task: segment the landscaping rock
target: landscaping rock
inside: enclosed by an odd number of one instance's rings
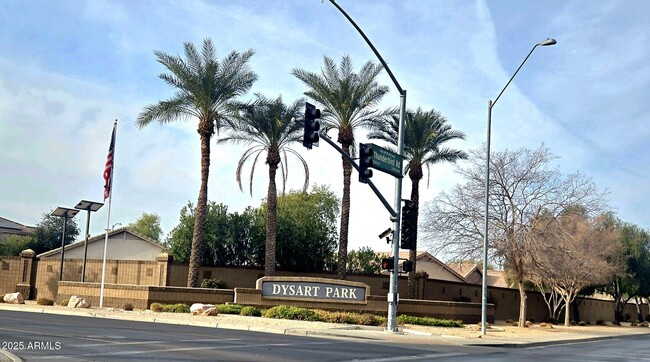
[[[71,296],[67,305],[67,307],[72,308],[88,308],[92,305],[87,300],[81,297],[75,296]]]
[[[190,308],[190,312],[194,315],[201,315],[214,316],[218,315],[218,310],[211,304],[194,303]]]
[[[3,300],[5,303],[12,304],[25,304],[24,299],[21,293],[20,292],[17,292],[13,293],[8,293],[4,295]]]

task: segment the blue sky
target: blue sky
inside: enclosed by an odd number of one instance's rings
[[[173,94],[157,76],[164,71],[152,52],[181,53],[183,41],[198,44],[207,36],[215,42],[219,57],[233,50],[255,49],[251,65],[259,77],[248,97],[258,91],[272,98],[281,94],[287,103],[301,96],[306,88],[290,74],[292,68],[319,71],[324,54],[337,60],[349,53],[357,67],[375,56],[344,17],[327,1],[310,0],[280,1],[37,1],[4,3],[0,37],[0,216],[26,224],[35,224],[43,213],[57,206],[73,207],[80,199],[102,200],[102,174],[113,121],[118,119],[112,223],[129,224],[145,211],[160,214],[165,234],[177,223],[180,209],[189,201],[196,202],[199,183],[199,147],[195,122],[148,126],[140,131],[133,123],[143,107]],[[593,178],[600,188],[610,190],[609,204],[623,220],[650,228],[648,155],[650,92],[650,29],[646,18],[650,10],[650,1],[528,1],[338,0],[374,42],[407,93],[408,108],[438,109],[454,128],[467,133],[467,141],[450,144],[456,148],[473,149],[485,142],[487,102],[495,97],[534,44],[550,36],[558,40],[557,46],[538,48],[493,110],[492,149],[547,146],[560,158],[553,164],[566,174],[579,171]],[[233,212],[258,204],[266,194],[266,172],[258,167],[253,196],[238,191],[234,168],[245,147],[213,145],[208,199],[227,204]],[[389,247],[376,236],[391,225],[387,213],[366,185],[357,183],[353,174],[350,239],[350,250],[367,245],[378,251]],[[310,164],[312,183],[329,185],[339,195],[342,188],[340,157],[324,143],[311,151],[295,146]],[[421,200],[426,202],[459,181],[452,165],[437,165],[432,168],[430,187],[422,189]],[[377,172],[373,179],[392,204],[394,185],[392,178]],[[399,96],[386,73],[379,80],[391,89],[381,107],[398,106]],[[92,217],[91,234],[99,233],[106,225],[106,206]],[[300,166],[294,161],[288,187],[297,189],[302,183]],[[404,181],[404,196],[408,198],[411,184]]]

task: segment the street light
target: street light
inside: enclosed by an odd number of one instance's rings
[[[67,223],[67,219],[74,218],[78,212],[78,210],[61,207],[57,207],[51,214],[52,216],[61,217],[64,219],[62,235],[61,251],[60,274],[59,281],[62,281],[63,273],[64,262],[65,240],[65,236]]]
[[[81,282],[85,282],[86,261],[87,257],[87,246],[89,235],[90,215],[91,211],[95,212],[100,209],[103,205],[103,203],[84,200],[81,200],[75,207],[75,209],[83,210],[87,210],[87,217],[85,237],[84,244],[84,253],[82,271]]]
[[[503,93],[523,66],[535,49],[539,46],[548,46],[557,44],[556,39],[548,38],[547,39],[534,45],[534,46],[495,99],[494,101],[489,100],[488,105],[487,141],[486,171],[485,182],[485,202],[484,225],[483,265],[482,288],[482,311],[481,332],[482,336],[486,334],[487,316],[487,279],[488,235],[489,194],[490,155],[490,144],[492,109]]]
[[[387,330],[394,332],[398,331],[396,319],[398,299],[398,275],[401,219],[400,212],[401,208],[402,182],[402,177],[396,177],[395,185],[394,208],[396,212],[396,216],[390,218],[393,223],[393,270],[390,276],[390,286],[387,298],[388,306]],[[335,0],[329,0],[348,20],[363,38],[374,53],[386,71],[396,87],[400,95],[400,116],[398,130],[398,155],[403,158],[404,148],[404,136],[406,105],[406,90],[402,88],[383,58],[362,30],[346,12],[337,4]]]

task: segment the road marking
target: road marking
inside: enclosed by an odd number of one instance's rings
[[[240,341],[241,339],[213,339],[198,339],[176,340],[142,341],[125,342],[109,341],[106,343],[82,344],[70,346],[73,347],[83,348],[94,347],[104,347],[110,345],[116,346],[129,345],[139,345],[152,344],[175,343],[180,343],[203,342],[213,342],[236,341]]]
[[[191,347],[175,348],[155,350],[147,349],[149,350],[131,351],[122,351],[105,353],[87,354],[80,356],[83,357],[114,356],[128,355],[164,353],[175,352],[192,351],[216,349],[250,348],[259,347],[286,347],[310,345],[317,345],[334,344],[337,342],[302,342],[300,343],[287,343],[265,344],[252,344],[240,345],[218,346]]]
[[[465,353],[433,353],[431,354],[427,354],[404,356],[397,356],[380,358],[362,359],[357,359],[351,360],[348,362],[377,362],[400,361],[423,360],[432,360],[436,358],[452,357],[468,355]]]

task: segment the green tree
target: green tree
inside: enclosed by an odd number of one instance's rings
[[[339,215],[339,200],[333,192],[324,186],[314,186],[310,192],[294,191],[281,195],[278,199],[277,222],[277,249],[276,258],[278,269],[289,271],[304,272],[322,272],[328,269],[328,264],[332,261],[337,245],[337,219]],[[267,203],[263,203],[256,211],[256,218],[257,230],[263,231],[268,207]],[[257,233],[254,237],[261,250],[264,242],[263,233]]]
[[[388,91],[388,87],[379,85],[376,79],[382,70],[382,66],[369,61],[363,65],[358,73],[354,72],[351,58],[346,54],[342,59],[339,66],[329,57],[324,56],[324,66],[321,73],[308,72],[301,69],[293,69],[291,73],[310,88],[304,94],[322,105],[322,121],[325,129],[338,129],[337,141],[341,144],[342,151],[352,156],[355,152],[355,130],[366,125],[371,120],[383,117],[395,111],[380,112],[375,108]],[[343,190],[342,194],[338,259],[338,277],[344,280],[346,272],[348,237],[350,206],[350,186],[352,167],[346,158],[342,156],[343,178]]]
[[[424,175],[423,166],[427,171],[427,186],[430,178],[430,165],[446,162],[454,163],[459,160],[468,159],[468,153],[443,146],[450,140],[465,140],[465,133],[453,130],[445,118],[440,112],[433,110],[426,112],[419,107],[415,112],[411,111],[407,112],[404,136],[404,155],[408,163],[406,169],[412,184],[411,193],[411,200],[415,208],[415,218],[418,219],[419,209],[419,184]],[[373,122],[373,127],[368,136],[371,139],[383,140],[396,147],[398,142],[399,116],[394,116],[389,119]],[[417,247],[409,252],[409,259],[414,267],[408,276],[408,298],[415,298],[416,280],[416,263]],[[416,247],[417,245],[417,227],[416,229]]]
[[[626,304],[635,296],[646,297],[650,295],[650,233],[636,225],[623,222],[619,220],[612,220],[617,224],[620,231],[620,238],[621,248],[619,253],[613,257],[613,261],[622,267],[620,272],[616,274],[612,281],[602,289],[604,292],[610,295],[614,298],[615,306],[615,320],[618,322],[624,321],[623,310]]]
[[[352,273],[373,274],[379,274],[381,271],[381,264],[382,256],[378,254],[369,247],[362,247],[357,250],[351,251],[348,256],[348,272]]]
[[[303,166],[305,174],[305,182],[302,190],[306,190],[309,179],[309,173],[307,163],[299,153],[288,147],[293,143],[302,140],[302,125],[293,121],[301,116],[300,111],[303,100],[298,100],[289,106],[285,105],[280,97],[272,100],[256,93],[256,100],[243,106],[237,119],[231,126],[231,133],[218,142],[242,143],[248,145],[254,145],[245,151],[239,161],[236,173],[236,177],[239,187],[243,190],[241,179],[242,170],[247,160],[252,159],[252,167],[250,175],[250,192],[252,197],[252,186],[255,167],[260,155],[266,153],[266,163],[269,168],[268,174],[269,182],[267,192],[267,205],[265,252],[265,275],[270,276],[275,275],[276,259],[277,216],[277,201],[276,174],[279,166],[281,170],[283,193],[285,188],[288,173],[287,154],[292,154],[300,160]]]
[[[0,256],[19,256],[22,251],[26,249],[32,249],[36,246],[34,240],[31,236],[19,235],[7,235],[0,238]]]
[[[193,118],[198,120],[198,131],[200,137],[201,153],[201,181],[196,210],[196,221],[193,233],[187,287],[197,287],[200,258],[202,252],[206,214],[210,157],[210,139],[232,115],[234,99],[248,92],[257,77],[247,64],[254,53],[251,49],[243,53],[233,51],[220,61],[216,57],[213,42],[209,39],[205,39],[200,54],[192,43],[184,43],[185,59],[158,51],[154,52],[158,61],[170,72],[159,75],[163,81],[176,90],[175,95],[169,99],[146,106],[138,116],[137,125],[141,128],[153,122],[161,124]]]
[[[254,210],[249,208],[242,213],[229,213],[226,205],[209,202],[206,209],[204,240],[205,245],[200,256],[201,265],[212,266],[262,266],[256,262],[258,252],[251,236],[259,234],[256,228]],[[165,249],[177,262],[186,263],[190,260],[196,209],[193,204],[189,203],[181,209],[179,223],[170,233],[165,242]]]
[[[160,224],[161,221],[160,216],[154,213],[149,213],[143,212],[141,216],[133,223],[129,224],[127,227],[129,230],[157,241],[161,241],[162,231]]]
[[[33,237],[35,241],[35,246],[34,250],[37,254],[57,248],[61,246],[61,240],[64,222],[63,218],[50,215],[51,212],[44,213],[40,222],[36,226],[36,230]],[[76,221],[73,217],[72,219],[67,219],[66,225],[65,246],[75,241],[80,232]]]

